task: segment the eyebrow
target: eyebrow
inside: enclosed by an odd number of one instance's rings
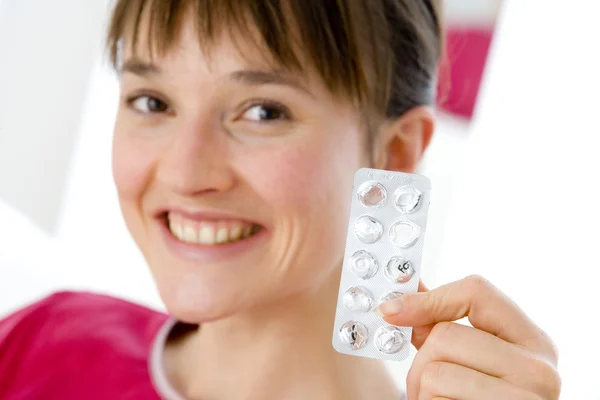
[[[299,90],[312,97],[315,97],[302,82],[293,77],[276,71],[258,70],[240,70],[229,74],[232,80],[248,85],[259,86],[257,85],[271,84],[289,86]]]
[[[144,61],[138,58],[131,58],[124,62],[123,66],[121,68],[120,73],[127,72],[140,76],[145,77],[151,75],[157,75],[162,72],[161,68],[154,64],[149,62]]]
[[[254,86],[269,84],[289,86],[309,95],[311,98],[315,95],[299,80],[287,74],[276,71],[266,70],[239,70],[228,74],[231,80],[244,84]],[[121,69],[121,73],[128,72],[138,76],[145,77],[162,74],[162,69],[155,64],[138,58],[131,58],[125,61]]]

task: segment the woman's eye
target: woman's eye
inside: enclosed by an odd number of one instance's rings
[[[286,112],[283,108],[277,106],[269,105],[255,105],[246,110],[242,116],[243,119],[255,121],[263,121],[281,120],[289,118]]]
[[[132,108],[142,113],[163,113],[167,111],[168,107],[166,103],[159,99],[151,96],[139,96],[132,99],[129,102]]]

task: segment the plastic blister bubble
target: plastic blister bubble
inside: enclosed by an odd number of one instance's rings
[[[417,188],[410,186],[404,186],[397,189],[394,194],[394,203],[397,208],[401,213],[408,214],[415,212],[420,207],[422,198],[422,193]]]
[[[359,322],[355,321],[348,321],[342,325],[339,331],[339,337],[343,344],[349,348],[354,351],[361,349],[368,341],[368,331],[367,327],[363,324]]]
[[[398,352],[405,346],[406,340],[404,336],[401,328],[389,325],[378,328],[374,336],[375,345],[380,352],[387,354],[393,354]]]
[[[363,183],[357,193],[358,197],[362,204],[368,207],[379,207],[385,204],[387,197],[387,192],[384,186],[377,182],[371,181]]]
[[[379,269],[379,265],[377,260],[374,255],[368,252],[363,250],[359,250],[352,255],[350,263],[350,268],[354,274],[358,277],[362,279],[369,279],[375,275]]]
[[[409,356],[412,328],[391,326],[373,311],[378,305],[402,295],[417,292],[420,276],[425,230],[432,186],[427,178],[420,175],[371,169],[360,169],[355,175],[338,298],[332,342],[335,349],[344,354],[395,361],[402,361]]]
[[[353,287],[347,290],[344,294],[343,299],[343,303],[346,308],[351,311],[358,312],[368,312],[373,308],[374,304],[374,300],[372,295],[368,289],[358,286],[360,287]]]
[[[420,228],[415,224],[410,221],[399,221],[393,225],[390,229],[389,234],[391,242],[397,246],[404,248],[412,246],[418,239],[420,235]]]
[[[383,234],[383,225],[379,221],[374,218],[370,216],[365,215],[357,219],[357,220],[354,226],[354,231],[357,237],[364,243],[371,244],[375,242],[380,239]]]
[[[396,283],[406,283],[411,279],[415,272],[411,262],[407,258],[400,256],[395,256],[390,259],[386,265],[385,270],[385,275],[391,282]]]

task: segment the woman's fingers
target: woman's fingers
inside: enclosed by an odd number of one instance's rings
[[[440,287],[431,291],[407,294],[381,305],[378,310],[387,322],[394,325],[415,327],[420,343],[437,322],[454,321],[467,316],[474,327],[490,333],[506,341],[528,348],[545,357],[555,365],[557,361],[557,355],[556,348],[542,330],[536,326],[516,304],[486,280],[478,276],[473,276]],[[426,327],[419,331],[418,327]]]
[[[461,366],[484,374],[502,379],[508,383],[529,391],[551,398],[560,388],[548,384],[555,380],[557,375],[555,369],[545,361],[540,360],[531,352],[521,347],[509,343],[489,333],[470,327],[448,322],[443,322],[435,326],[425,344],[416,356],[407,378],[407,386],[409,393],[414,397],[420,390],[422,378],[431,363],[440,362],[445,362]]]
[[[484,330],[512,343],[518,344],[538,335],[539,330],[516,305],[483,278],[474,276],[439,287],[428,292],[406,294],[383,305],[380,309],[386,317],[386,321],[403,326],[422,326],[445,321],[454,321],[468,316],[471,323],[475,328]],[[504,321],[512,321],[509,325]]]
[[[473,276],[430,291],[406,294],[379,306],[378,311],[388,323],[400,326],[413,326],[413,342],[420,350],[415,359],[407,380],[409,399],[444,397],[452,399],[483,399],[508,398],[512,400],[536,398],[557,399],[560,392],[560,380],[555,368],[558,356],[554,344],[542,330],[534,324],[518,306],[482,277]],[[443,377],[455,374],[454,381],[442,380],[436,383],[430,381],[432,367],[436,373],[440,364]],[[450,323],[467,316],[474,328]]]
[[[425,326],[419,327],[414,327],[411,339],[411,342],[418,351],[423,345],[429,336],[436,324],[430,324]]]
[[[421,376],[420,389],[418,393],[409,394],[409,399],[428,400],[443,398],[466,400],[541,400],[542,398],[510,384],[502,380],[459,365],[443,362],[430,362],[426,367]]]
[[[418,350],[423,344],[429,335],[429,334],[435,325],[435,323],[425,326],[421,327],[417,326],[414,326],[411,338],[412,345]],[[429,290],[422,281],[419,281],[418,292],[428,292]]]

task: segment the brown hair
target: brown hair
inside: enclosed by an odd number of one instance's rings
[[[434,100],[437,68],[442,46],[442,39],[438,0],[117,0],[108,31],[107,45],[114,67],[118,69],[120,43],[126,39],[133,50],[140,34],[142,15],[148,15],[148,31],[142,33],[147,37],[150,55],[154,50],[163,54],[175,45],[180,28],[188,11],[193,14],[200,44],[207,47],[214,44],[223,27],[232,33],[233,29],[247,37],[253,37],[251,30],[257,28],[260,39],[275,61],[284,68],[302,70],[301,56],[309,61],[332,92],[348,95],[360,105],[384,118],[398,117],[414,106],[431,104]]]

